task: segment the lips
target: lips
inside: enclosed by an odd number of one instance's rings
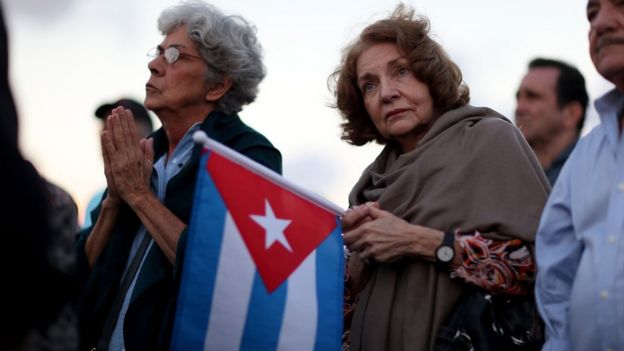
[[[156,91],[158,90],[153,84],[149,83],[147,83],[146,86],[146,91]]]
[[[388,119],[395,115],[408,111],[410,110],[408,109],[395,109],[390,111],[385,115],[386,119]]]

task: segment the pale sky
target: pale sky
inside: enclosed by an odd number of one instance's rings
[[[156,20],[163,9],[178,2],[169,0],[2,0],[9,32],[11,81],[20,116],[20,143],[23,151],[45,177],[67,189],[83,211],[90,196],[105,185],[99,145],[99,123],[93,115],[96,106],[126,96],[144,100],[144,86],[148,76],[146,52],[163,39],[156,28]],[[339,62],[342,48],[357,36],[364,26],[384,17],[395,7],[397,1],[350,0],[346,1],[328,0],[301,1],[291,0],[219,0],[211,2],[226,13],[241,15],[257,26],[259,39],[263,47],[268,75],[261,84],[258,99],[240,113],[244,121],[268,137],[282,151],[285,177],[343,207],[347,207],[347,195],[363,170],[377,155],[381,149],[378,145],[350,146],[339,139],[340,116],[328,106],[333,100],[326,81]],[[561,59],[578,67],[585,76],[592,101],[612,86],[597,74],[589,58],[587,38],[588,25],[585,16],[586,0],[470,0],[422,0],[404,2],[430,18],[433,35],[460,67],[471,90],[472,104],[491,107],[512,119],[515,106],[515,93],[529,61],[537,56]],[[593,107],[586,123],[586,131],[598,123]]]

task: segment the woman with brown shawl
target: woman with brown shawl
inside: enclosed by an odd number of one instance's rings
[[[342,139],[357,146],[373,141],[386,145],[383,151],[363,173],[351,192],[349,199],[352,208],[343,218],[344,240],[351,254],[348,263],[346,293],[348,300],[345,318],[347,331],[350,323],[351,350],[432,350],[438,329],[450,316],[463,290],[471,283],[491,292],[520,295],[531,294],[535,267],[532,256],[532,246],[541,211],[549,191],[549,185],[533,153],[521,134],[505,117],[490,109],[468,105],[469,91],[457,66],[428,34],[429,22],[425,17],[415,17],[413,11],[399,5],[392,15],[365,28],[357,40],[347,48],[341,65],[336,72],[336,105],[344,119]],[[354,304],[356,309],[351,317],[349,309]]]

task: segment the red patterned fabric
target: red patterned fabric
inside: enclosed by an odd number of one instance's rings
[[[535,264],[532,256],[528,248],[523,241],[517,239],[506,241],[498,241],[487,239],[481,236],[478,231],[473,235],[456,235],[456,239],[462,249],[460,253],[463,263],[451,272],[451,277],[459,277],[470,283],[496,294],[503,293],[513,295],[525,295],[531,292],[535,276]]]

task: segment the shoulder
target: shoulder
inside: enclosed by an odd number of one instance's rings
[[[514,126],[512,122],[499,113],[492,109],[485,107],[480,107],[466,106],[459,109],[462,114],[454,128],[458,133],[458,137],[463,139],[463,144],[468,144],[477,147],[484,147],[490,149],[496,147],[500,147],[504,148],[521,146],[519,147],[525,150],[528,146],[521,132]]]
[[[217,111],[211,113],[201,126],[201,129],[205,131],[210,137],[238,151],[250,145],[263,145],[273,147],[267,138],[246,124],[236,115],[227,115]]]
[[[584,178],[589,175],[585,170],[594,168],[604,160],[605,143],[607,143],[607,134],[604,125],[600,124],[593,129],[586,135],[582,137],[577,141],[575,146],[563,167],[561,173],[568,168],[571,170],[565,172],[566,174],[572,172],[571,176],[574,178]]]
[[[449,111],[443,114],[433,128],[438,130],[431,133],[434,134],[450,131],[459,132],[462,134],[471,135],[476,133],[483,134],[495,135],[500,132],[507,134],[514,134],[518,132],[516,127],[505,117],[494,110],[487,107],[477,107],[469,105],[465,105],[454,110]]]
[[[236,115],[228,115],[221,113],[211,113],[201,128],[212,138],[234,150],[275,171],[281,174],[282,166],[282,161],[281,154],[266,137],[246,124]]]
[[[478,108],[482,113],[481,115],[471,116],[468,117],[463,121],[475,131],[486,135],[495,136],[501,133],[508,135],[520,135],[519,131],[512,123],[512,122],[494,110],[484,107]]]
[[[502,115],[491,109],[482,107],[478,108],[470,107],[470,114],[466,114],[454,127],[456,133],[450,133],[451,139],[446,139],[455,146],[454,151],[457,155],[457,162],[465,164],[470,167],[476,167],[480,172],[503,175],[507,178],[511,174],[521,174],[525,177],[539,178],[539,182],[546,185],[547,181],[533,151],[518,128]]]
[[[575,148],[573,152],[588,152],[597,148],[604,142],[607,136],[606,129],[605,131],[606,126],[604,124],[600,124],[594,128],[587,134],[579,139]]]

